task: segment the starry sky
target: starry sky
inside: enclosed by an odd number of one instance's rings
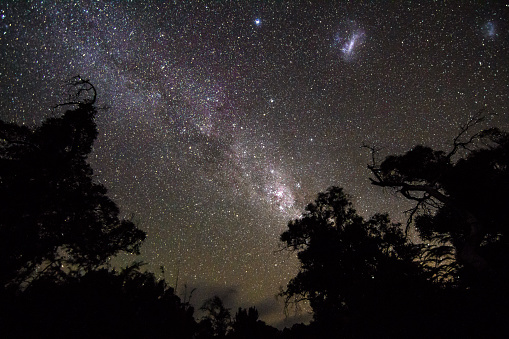
[[[509,5],[504,1],[199,1],[0,1],[0,6],[0,119],[30,126],[62,113],[51,108],[64,100],[65,81],[78,74],[91,81],[99,91],[97,104],[110,106],[96,115],[99,135],[90,159],[97,182],[104,184],[126,218],[132,218],[148,235],[139,257],[124,254],[112,261],[119,267],[135,260],[146,260],[149,268],[175,286],[181,296],[197,287],[191,301],[198,308],[205,298],[218,294],[230,308],[257,306],[262,320],[279,327],[307,319],[306,313],[283,315],[283,301],[274,297],[298,271],[296,256],[280,250],[279,238],[289,220],[298,216],[307,202],[331,185],[342,186],[350,194],[359,213],[367,217],[377,212],[389,211],[395,221],[403,221],[406,201],[369,184],[367,165],[371,158],[362,143],[383,147],[382,154],[401,153],[418,143],[446,150],[458,127],[480,109],[497,114],[490,123],[509,129]]]

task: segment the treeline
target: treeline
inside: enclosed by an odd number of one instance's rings
[[[394,191],[415,204],[408,214],[406,229],[415,228],[423,241],[416,244],[409,241],[403,225],[392,223],[387,214],[377,214],[366,220],[355,211],[348,195],[340,187],[331,187],[308,205],[300,218],[290,221],[280,240],[285,249],[295,252],[301,264],[299,272],[280,293],[288,306],[305,301],[312,307],[313,319],[309,325],[298,324],[281,332],[259,320],[256,308],[240,309],[233,315],[218,297],[212,297],[201,306],[204,316],[197,320],[193,306],[177,297],[173,288],[150,272],[142,271],[139,262],[118,271],[108,266],[109,259],[120,252],[137,253],[146,235],[133,222],[119,218],[119,208],[107,196],[105,187],[94,182],[92,169],[86,161],[98,132],[94,121],[96,90],[88,81],[77,77],[72,81],[71,96],[62,117],[46,119],[41,126],[32,129],[0,121],[0,331],[5,338],[266,338],[505,337],[509,335],[508,317],[509,249],[507,235],[509,224],[509,134],[496,128],[482,129],[485,117],[481,112],[468,121],[452,141],[450,151],[439,151],[419,145],[402,155],[392,155],[379,162],[379,149],[370,146],[372,184]]]

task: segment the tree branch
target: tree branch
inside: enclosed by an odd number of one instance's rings
[[[469,151],[473,151],[469,147],[474,141],[482,136],[483,132],[482,130],[473,134],[468,138],[464,141],[461,140],[465,134],[475,126],[480,124],[485,121],[489,117],[493,114],[484,114],[484,109],[482,109],[472,116],[467,123],[460,127],[460,131],[453,140],[453,146],[452,150],[445,156],[449,159],[460,149],[465,149]]]
[[[394,189],[409,200],[418,202],[413,208],[407,211],[410,213],[407,223],[406,232],[408,232],[409,227],[419,210],[427,207],[440,208],[439,203],[445,204],[458,211],[465,217],[470,230],[462,247],[458,249],[457,255],[460,260],[473,266],[478,272],[482,272],[488,269],[488,263],[476,252],[483,239],[485,234],[483,224],[464,206],[457,202],[441,190],[439,186],[435,183],[427,183],[425,178],[420,181],[405,181],[405,178],[399,178],[389,174],[387,179],[377,162],[376,154],[380,149],[365,145],[361,147],[368,148],[371,152],[371,164],[366,165],[375,178],[369,178],[373,185],[381,187],[389,187]],[[460,131],[453,140],[453,145],[452,150],[445,156],[449,160],[461,149],[472,151],[471,147],[477,139],[483,138],[486,133],[483,131],[476,132],[466,139],[465,135],[474,127],[477,126],[486,120],[488,116],[481,110],[476,114],[464,125],[460,127]],[[422,196],[417,195],[414,193],[422,193]]]
[[[88,79],[84,79],[79,75],[78,75],[69,80],[69,87],[70,87],[68,91],[69,101],[61,104],[57,104],[54,108],[57,108],[62,106],[77,105],[79,106],[84,105],[92,105],[96,102],[97,92],[95,88]],[[81,98],[83,93],[85,93],[85,97]],[[91,97],[87,96],[91,93]]]

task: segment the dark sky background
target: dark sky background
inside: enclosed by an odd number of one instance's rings
[[[199,307],[205,298],[218,294],[230,308],[257,306],[262,320],[277,326],[306,319],[305,313],[284,319],[283,302],[274,297],[296,272],[299,264],[293,255],[279,251],[279,234],[285,230],[287,221],[298,216],[305,204],[331,185],[343,186],[352,197],[358,211],[365,216],[388,210],[395,221],[404,221],[405,201],[370,185],[366,165],[370,160],[369,153],[360,147],[364,143],[384,147],[382,154],[404,152],[417,143],[445,149],[460,125],[481,109],[498,114],[491,123],[508,129],[509,83],[509,8],[506,1],[451,1],[446,3],[426,1],[201,1],[72,1],[0,1],[0,116],[4,120],[32,126],[61,113],[50,108],[66,100],[62,94],[66,80],[78,74],[90,80],[98,89],[98,104],[111,106],[97,115],[99,135],[90,158],[97,181],[109,187],[109,196],[149,234],[139,258],[123,255],[114,261],[118,266],[140,259],[150,263],[147,268],[156,271],[164,264],[166,278],[172,286],[178,281],[178,294],[197,288],[191,302]]]

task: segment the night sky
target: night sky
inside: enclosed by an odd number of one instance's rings
[[[112,262],[122,266],[139,259],[149,263],[147,268],[163,276],[158,267],[165,266],[164,276],[173,287],[178,280],[178,295],[197,287],[191,301],[198,308],[205,298],[218,294],[230,308],[257,306],[262,320],[279,327],[307,318],[304,313],[284,320],[282,300],[274,297],[298,271],[296,256],[280,250],[279,235],[317,193],[332,185],[342,186],[350,194],[359,213],[367,217],[377,212],[389,211],[395,221],[403,221],[406,201],[369,184],[369,151],[360,147],[363,143],[384,147],[381,155],[404,152],[417,143],[448,150],[448,144],[462,123],[481,109],[497,115],[491,123],[509,129],[509,5],[504,1],[453,1],[449,2],[407,1],[209,1],[107,1],[4,1],[0,1],[0,119],[33,126],[62,112],[51,108],[64,100],[65,81],[78,74],[92,82],[98,90],[98,105],[110,106],[96,115],[99,135],[89,159],[97,181],[109,188],[109,196],[120,206],[124,217],[132,218],[148,235],[140,257],[124,255]]]

